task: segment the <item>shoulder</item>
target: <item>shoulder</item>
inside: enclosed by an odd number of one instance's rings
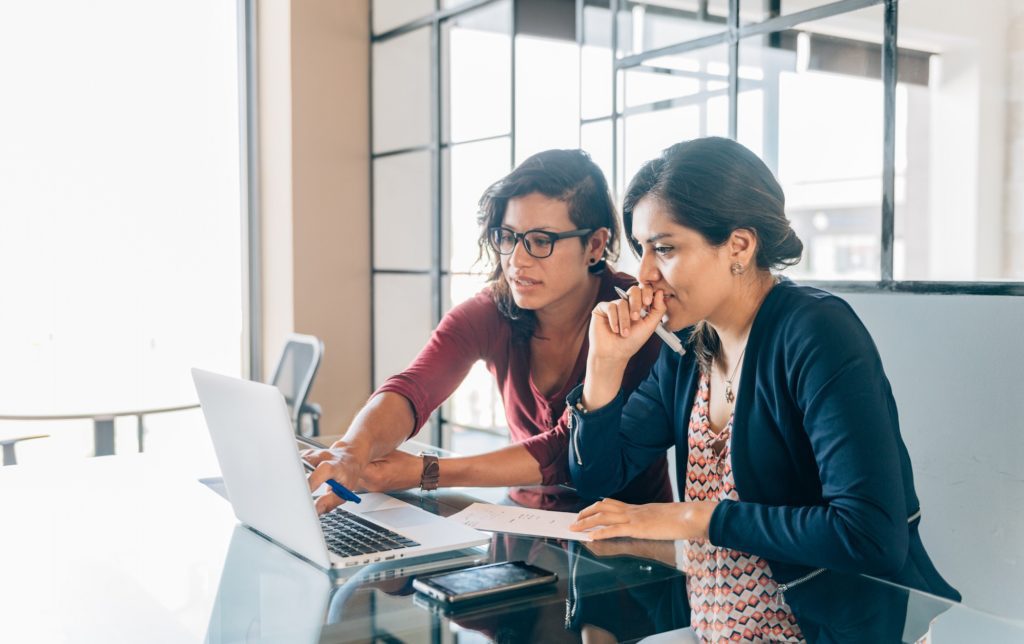
[[[773,373],[779,368],[788,374],[787,379],[797,388],[818,386],[851,369],[867,367],[881,373],[881,358],[870,334],[850,305],[840,297],[820,289],[798,285],[787,281],[777,286],[762,307],[766,315],[757,315],[758,337],[750,339],[760,345],[758,352],[768,360],[760,361],[762,367]]]
[[[802,343],[810,340],[828,345],[847,344],[855,340],[871,340],[868,332],[854,310],[843,298],[822,289],[799,285],[786,279],[774,288],[766,302],[765,325],[777,329],[780,339],[788,343]]]
[[[492,297],[490,287],[485,287],[473,296],[455,306],[446,313],[441,323],[441,327],[446,329],[470,327],[480,332],[492,331],[504,325],[508,326],[507,322],[500,313],[497,306]]]

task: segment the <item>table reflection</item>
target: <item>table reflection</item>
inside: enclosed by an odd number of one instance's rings
[[[488,547],[367,566],[334,578],[240,525],[235,527],[205,639],[211,643],[238,642],[458,641],[472,631],[471,641],[518,642],[604,642],[643,641],[648,643],[700,641],[690,627],[688,584],[700,578],[700,560],[691,556],[694,544],[623,539],[592,543],[571,542],[495,533]],[[895,642],[1024,641],[1022,625],[986,616],[951,602],[866,577],[828,571],[783,593],[796,618],[803,641],[811,642]],[[554,588],[455,609],[448,608],[416,594],[411,584],[416,576],[483,563],[521,560],[559,574]],[[447,496],[409,494],[423,507],[443,515],[453,513],[463,504]],[[725,615],[723,623],[740,615]],[[754,637],[752,641],[781,641]]]
[[[317,568],[269,542],[245,527],[238,525],[233,531],[207,633],[208,644],[225,644],[233,642],[289,642],[297,644],[319,642],[326,608],[332,588],[331,578]]]

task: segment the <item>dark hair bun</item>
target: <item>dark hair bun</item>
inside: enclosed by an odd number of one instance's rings
[[[785,197],[780,185],[764,162],[748,149],[733,140],[719,137],[707,137],[678,143],[664,150],[661,155],[645,164],[631,181],[624,200],[623,215],[627,239],[632,239],[633,211],[640,200],[648,196],[655,197],[668,207],[677,223],[699,232],[713,246],[722,245],[736,228],[752,230],[758,239],[757,266],[763,269],[780,268],[800,262],[803,246],[785,215]]]

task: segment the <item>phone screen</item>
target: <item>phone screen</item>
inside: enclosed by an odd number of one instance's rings
[[[546,585],[557,581],[557,575],[520,561],[479,566],[454,572],[441,574],[415,580],[413,586],[418,590],[438,600],[450,602],[458,602],[484,598]]]
[[[509,585],[551,575],[544,571],[510,562],[496,565],[489,565],[431,577],[429,582],[452,595],[461,595]]]

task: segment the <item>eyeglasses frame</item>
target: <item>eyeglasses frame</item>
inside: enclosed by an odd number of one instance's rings
[[[500,255],[510,255],[514,252],[517,245],[522,241],[526,252],[532,257],[539,259],[550,257],[558,240],[577,237],[583,237],[592,233],[595,229],[587,228],[557,233],[540,229],[531,229],[520,233],[504,226],[496,226],[488,229],[488,240],[492,248]],[[532,251],[525,240],[526,236],[532,233],[538,233],[548,237],[551,242],[550,251],[547,255],[539,256]],[[502,252],[494,238],[495,231],[506,231],[512,235],[514,240],[513,246],[506,252]]]

